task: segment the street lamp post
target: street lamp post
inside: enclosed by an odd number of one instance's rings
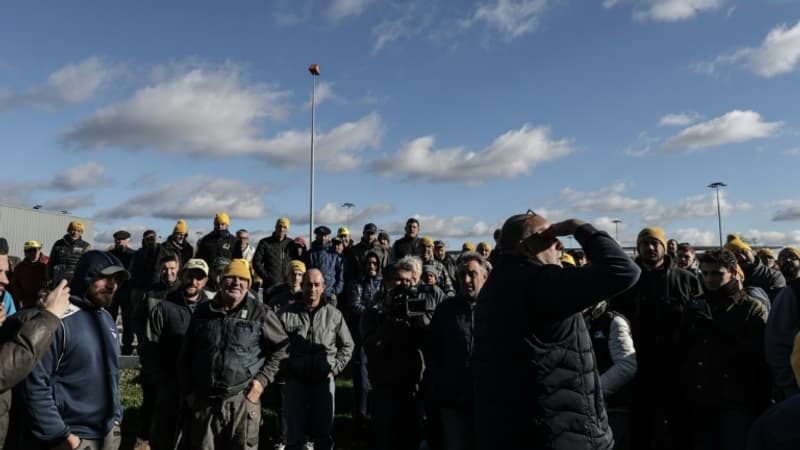
[[[311,112],[311,135],[310,158],[310,194],[309,217],[309,242],[313,241],[314,215],[314,171],[315,155],[314,151],[315,123],[315,99],[316,79],[320,74],[320,68],[318,64],[311,64],[308,68],[309,73],[312,75],[312,89]]]
[[[349,230],[350,226],[350,223],[352,210],[356,205],[350,202],[345,203],[341,206],[347,209],[346,220],[346,225]]]
[[[709,188],[715,189],[716,193],[716,201],[718,221],[719,237],[719,245],[721,249],[723,246],[722,230],[721,219],[721,209],[720,204],[719,189],[728,186],[721,182],[714,182],[708,185]]]
[[[619,234],[618,227],[621,222],[622,224],[622,220],[618,219],[615,219],[611,221],[615,224],[615,238],[619,243]]]

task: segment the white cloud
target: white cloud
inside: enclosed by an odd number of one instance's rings
[[[725,4],[725,0],[604,0],[603,5],[605,8],[609,8],[626,3],[633,4],[633,17],[637,20],[649,20],[661,22],[673,22],[691,19],[699,14],[716,10]]]
[[[191,67],[180,66],[155,68],[154,83],[137,91],[129,100],[103,108],[61,135],[62,143],[78,149],[97,149],[115,147],[127,150],[149,150],[215,157],[244,156],[256,157],[280,166],[294,166],[308,160],[309,131],[291,130],[282,132],[271,138],[260,137],[260,122],[267,119],[280,120],[287,116],[290,108],[284,103],[290,93],[264,84],[246,84],[238,65],[230,64],[215,68],[195,65]],[[364,149],[377,146],[383,134],[383,126],[380,116],[374,112],[354,122],[343,123],[327,132],[318,132],[316,142],[321,162],[340,153],[353,154]]]
[[[95,206],[94,194],[90,193],[88,194],[76,195],[53,199],[48,200],[41,203],[43,210],[58,211],[66,210],[71,211],[87,207]]]
[[[332,21],[338,21],[344,18],[361,15],[366,10],[371,0],[333,0],[327,11],[328,18]]]
[[[415,217],[420,223],[420,236],[429,236],[435,239],[454,238],[475,239],[493,242],[492,237],[494,230],[501,227],[503,223],[497,223],[491,224],[470,216],[463,216],[445,217],[418,215],[416,214],[410,217]],[[397,221],[382,225],[378,225],[392,235],[397,236],[404,234],[405,219],[402,221]]]
[[[711,61],[694,64],[692,67],[697,71],[711,75],[717,74],[718,66],[729,65],[740,65],[754,74],[766,78],[770,78],[792,72],[800,60],[800,20],[791,29],[785,24],[781,24],[771,30],[764,39],[760,46],[743,48],[730,53],[723,54]]]
[[[643,212],[642,217],[642,221],[652,225],[658,225],[669,221],[716,217],[717,213],[716,199],[716,195],[713,191],[706,194],[701,194],[690,196],[679,201],[674,205],[667,207],[659,205],[657,208]],[[723,189],[720,193],[720,212],[724,215],[730,215],[737,212],[752,210],[752,205],[747,202],[732,203],[728,201],[726,193]]]
[[[314,99],[316,107],[318,107],[325,102],[332,101],[338,104],[342,104],[346,103],[345,99],[336,94],[333,90],[334,82],[321,82],[316,85],[315,99]],[[311,97],[309,94],[309,100],[303,104],[303,109],[310,109],[311,105]]]
[[[90,162],[65,169],[59,172],[48,182],[41,188],[68,191],[74,191],[92,187],[97,187],[111,184],[111,181],[105,177],[105,167],[95,162],[91,161]]]
[[[798,147],[796,148],[788,149],[783,152],[785,155],[794,156],[800,156],[800,147]]]
[[[548,0],[493,0],[479,5],[471,17],[461,23],[463,29],[469,28],[476,24],[481,23],[498,31],[509,39],[513,39],[534,31],[538,28],[541,16],[548,7]]]
[[[669,233],[669,237],[677,240],[680,242],[688,242],[693,246],[697,247],[702,246],[711,246],[719,244],[719,237],[716,232],[700,230],[696,228],[680,228]]]
[[[753,246],[759,246],[766,245],[773,246],[790,245],[799,242],[800,232],[797,231],[785,233],[787,232],[768,231],[752,229],[739,233],[743,240]]]
[[[749,140],[774,136],[782,126],[782,122],[764,122],[759,113],[752,111],[733,110],[719,117],[686,128],[676,135],[667,139],[661,148],[665,151],[680,150],[699,150],[711,147],[744,142]]]
[[[351,213],[350,222],[352,226],[351,232],[355,237],[357,229],[365,224],[371,222],[376,223],[378,222],[375,218],[395,211],[394,205],[388,203],[377,203],[361,209],[356,206]],[[347,214],[347,209],[341,206],[342,203],[329,202],[315,212],[314,221],[316,225],[325,225],[331,227],[337,227],[346,224],[348,219]],[[309,217],[306,212],[305,214],[297,214],[288,216],[293,224],[303,225],[309,223]]]
[[[637,138],[636,143],[629,146],[624,149],[624,154],[633,157],[643,157],[651,154],[655,149],[656,145],[661,139],[649,136],[647,132],[641,132]]]
[[[629,187],[625,182],[618,182],[594,192],[581,192],[568,188],[563,189],[560,194],[562,199],[570,203],[571,207],[578,211],[607,212],[650,211],[658,207],[659,202],[656,198],[650,197],[642,199],[637,199],[626,197],[622,195]]]
[[[92,57],[79,63],[69,64],[50,74],[43,84],[33,86],[23,93],[18,94],[0,93],[0,111],[10,108],[30,106],[49,110],[83,102],[89,99],[100,87],[111,79],[120,69],[108,65],[98,58]]]
[[[371,30],[372,46],[372,53],[376,54],[390,44],[404,39],[408,39],[420,33],[422,29],[420,24],[415,24],[416,20],[413,14],[414,10],[413,6],[410,6],[408,11],[403,16],[392,19],[384,19]]]
[[[772,221],[787,221],[800,220],[800,200],[782,200],[780,201],[772,202],[767,206],[778,208],[772,216]]]
[[[499,136],[488,146],[478,151],[468,151],[461,147],[436,149],[433,136],[426,136],[415,139],[403,146],[393,155],[380,158],[371,162],[372,171],[383,175],[401,174],[412,180],[425,180],[433,182],[451,182],[477,185],[493,179],[504,178],[510,179],[528,173],[540,163],[569,155],[575,151],[570,140],[551,140],[549,127],[533,127],[527,124],[518,130],[511,130]]]
[[[145,193],[140,194],[121,202],[120,206],[100,211],[95,215],[99,220],[120,219],[138,217],[150,217],[176,220],[181,218],[186,219],[213,218],[218,211],[228,212],[233,222],[237,219],[251,219],[263,217],[267,213],[262,197],[267,189],[263,184],[246,184],[237,180],[199,175],[195,175]]]
[[[689,125],[698,121],[702,117],[697,113],[692,112],[688,113],[668,114],[660,118],[659,125],[662,126],[684,126]]]

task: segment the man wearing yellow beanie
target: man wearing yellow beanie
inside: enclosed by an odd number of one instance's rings
[[[277,313],[285,306],[299,300],[302,294],[301,290],[301,286],[303,275],[306,271],[306,266],[302,261],[296,260],[291,260],[288,264],[283,278],[284,282],[275,286],[264,294],[264,302]]]
[[[779,271],[765,265],[761,261],[755,254],[747,243],[742,240],[738,234],[729,234],[724,249],[730,251],[736,255],[737,259],[745,274],[745,287],[757,287],[763,289],[767,294],[770,300],[773,301],[780,291],[786,284],[784,277]]]
[[[170,253],[173,253],[179,256],[181,264],[185,264],[194,255],[194,248],[188,243],[186,239],[188,235],[188,227],[186,223],[183,219],[179,219],[173,229],[172,234],[166,239],[162,245],[165,250]]]
[[[202,259],[210,266],[216,258],[221,257],[229,259],[233,259],[233,254],[236,248],[236,237],[229,232],[230,219],[227,213],[221,212],[214,217],[214,230],[201,238],[197,243],[197,252],[195,257]]]
[[[69,222],[66,235],[54,243],[51,249],[47,266],[47,273],[48,279],[56,283],[62,279],[71,281],[74,271],[76,265],[81,256],[91,248],[90,244],[82,239],[85,228],[83,223],[77,220]]]
[[[249,264],[243,259],[233,259],[223,271],[219,287],[212,301],[198,305],[186,334],[184,349],[178,362],[178,371],[184,396],[187,400],[189,422],[183,435],[187,448],[220,449],[249,449],[258,447],[261,413],[260,397],[265,387],[274,382],[281,361],[287,357],[288,337],[276,314],[247,292],[251,281]]]
[[[657,416],[663,413],[670,423],[680,423],[682,413],[675,380],[679,377],[675,362],[677,343],[675,330],[680,329],[683,312],[690,301],[701,292],[700,281],[694,273],[679,268],[674,260],[666,252],[667,242],[664,230],[659,227],[646,227],[638,233],[636,243],[638,256],[636,261],[641,269],[641,274],[635,286],[610,300],[611,309],[622,314],[630,321],[639,363],[635,380],[637,400],[631,406],[630,416],[632,420],[630,442],[630,448],[650,448],[650,443],[667,439],[663,427],[656,426]],[[676,427],[666,430],[676,442],[682,442],[681,430]]]
[[[258,243],[252,261],[255,272],[262,280],[262,286],[264,293],[280,284],[284,278],[285,273],[288,264],[291,259],[289,255],[290,244],[293,240],[288,235],[290,223],[288,218],[282,217],[276,221],[272,235],[262,239]]]
[[[422,257],[421,257],[423,266],[430,266],[431,269],[436,278],[436,285],[444,292],[447,297],[452,297],[456,294],[453,282],[448,275],[447,269],[444,264],[436,260],[434,255],[435,249],[435,245],[434,241],[431,237],[425,236],[420,240],[422,248]]]

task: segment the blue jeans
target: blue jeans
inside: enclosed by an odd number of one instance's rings
[[[286,445],[286,450],[299,450],[303,448],[306,441],[306,436],[309,436],[314,445],[315,450],[332,450],[333,442],[331,433],[333,423],[335,399],[335,386],[334,377],[322,381],[309,383],[287,378],[284,388],[284,406],[286,421],[287,440]]]

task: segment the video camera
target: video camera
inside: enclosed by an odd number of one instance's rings
[[[424,298],[420,298],[418,289],[416,287],[398,286],[388,292],[387,299],[387,304],[391,315],[397,318],[403,318],[408,319],[424,315],[427,311],[427,303]]]

